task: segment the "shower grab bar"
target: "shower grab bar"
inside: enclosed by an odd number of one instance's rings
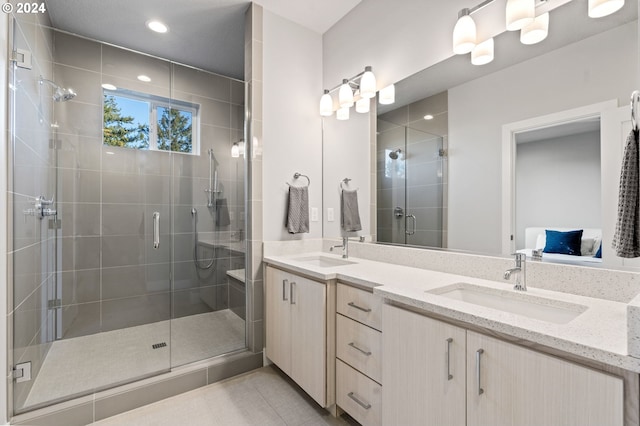
[[[417,220],[415,215],[411,214],[407,214],[405,217],[405,234],[408,235],[414,235],[416,231],[417,225]],[[413,226],[412,231],[409,231],[407,230],[406,219],[409,218],[413,219]]]
[[[158,249],[160,244],[159,229],[159,223],[160,213],[158,212],[154,212],[153,215],[153,247],[154,249]]]

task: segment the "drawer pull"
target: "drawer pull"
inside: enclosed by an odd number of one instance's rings
[[[451,374],[450,367],[450,352],[451,344],[453,340],[452,338],[447,338],[446,341],[446,376],[448,381],[453,379],[453,375]]]
[[[352,342],[347,345],[350,346],[355,349],[367,356],[369,356],[373,353],[372,352],[368,351],[366,351],[362,349],[357,346],[356,346],[355,342]]]
[[[478,395],[482,395],[484,393],[484,389],[481,386],[481,356],[484,352],[484,350],[479,348],[476,352],[476,373],[477,387],[477,391]]]
[[[283,279],[282,282],[282,299],[283,301],[287,301],[288,300],[286,294],[286,286],[288,282],[288,279]]]
[[[364,312],[371,312],[371,309],[369,308],[364,308],[357,305],[353,302],[349,302],[348,305],[356,309],[360,310]]]
[[[371,408],[371,404],[370,404],[363,402],[357,398],[354,394],[354,392],[350,392],[347,396],[353,400],[359,405],[366,410],[370,409]]]

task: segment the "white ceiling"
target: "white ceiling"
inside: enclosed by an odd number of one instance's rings
[[[76,34],[139,51],[240,79],[244,79],[244,15],[250,4],[248,0],[83,0],[46,0],[53,27]],[[268,10],[273,12],[321,34],[325,32],[362,0],[260,0],[261,4]],[[152,19],[160,20],[169,26],[169,32],[165,34],[152,33],[145,26],[145,22]]]

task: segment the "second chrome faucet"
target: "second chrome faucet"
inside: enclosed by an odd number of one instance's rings
[[[515,253],[515,267],[509,269],[505,271],[503,276],[505,280],[509,280],[512,274],[516,275],[514,287],[514,290],[521,291],[527,291],[526,282],[526,254],[522,253]]]

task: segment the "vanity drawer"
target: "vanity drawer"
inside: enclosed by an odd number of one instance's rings
[[[371,292],[340,283],[337,283],[337,312],[376,329],[381,331],[382,298],[376,296]]]
[[[381,361],[382,333],[339,314],[338,313],[336,327],[337,332],[336,339],[336,353],[338,358],[377,382],[381,383]]]
[[[378,425],[382,424],[381,410],[382,398],[382,386],[357,371],[338,359],[336,361],[336,397],[337,405],[345,411],[363,426]]]

